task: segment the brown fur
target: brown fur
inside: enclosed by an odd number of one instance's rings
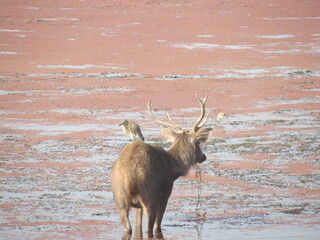
[[[177,133],[170,129],[166,128],[162,128],[162,134],[164,138],[174,143],[167,152],[158,146],[147,144],[143,142],[134,142],[125,146],[114,164],[111,173],[111,182],[117,209],[123,225],[124,225],[126,234],[131,235],[132,229],[128,217],[129,211],[131,207],[135,207],[136,227],[136,233],[142,237],[142,211],[147,218],[147,227],[148,237],[153,237],[153,229],[157,238],[162,238],[161,223],[168,199],[171,194],[173,183],[178,177],[187,174],[191,166],[197,163],[203,162],[206,158],[205,154],[201,150],[199,144],[206,141],[211,134],[212,129],[208,128],[202,129],[196,132],[190,131],[184,131]]]

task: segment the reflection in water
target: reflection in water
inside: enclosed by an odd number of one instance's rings
[[[195,225],[197,233],[197,239],[199,240],[203,239],[202,238],[203,227],[206,220],[204,216],[203,218],[200,218],[196,219],[196,225]]]
[[[206,212],[202,204],[201,197],[202,199],[202,182],[203,184],[202,177],[202,171],[198,163],[196,166],[197,190],[197,198],[196,211],[197,217],[195,221],[196,225],[195,227],[196,227],[198,237],[197,238],[198,240],[202,239],[202,235],[203,225],[205,221]]]
[[[196,166],[196,171],[197,185],[197,199],[196,212],[198,216],[205,216],[206,213],[205,212],[203,208],[201,200],[202,192],[202,172],[200,167],[198,163]],[[201,213],[202,212],[204,213]]]
[[[143,235],[142,228],[140,227],[136,227],[135,232],[133,238],[133,240],[141,240],[143,239]],[[128,231],[124,231],[123,235],[121,239],[124,240],[131,240],[132,234],[127,232]],[[155,233],[155,235],[154,237],[152,233],[150,236],[149,234],[148,239],[151,238],[160,239],[164,239],[164,237],[162,233]]]

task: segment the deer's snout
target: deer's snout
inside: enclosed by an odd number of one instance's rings
[[[201,154],[203,155],[198,159],[198,163],[201,163],[205,161],[206,159],[206,155],[205,154]]]

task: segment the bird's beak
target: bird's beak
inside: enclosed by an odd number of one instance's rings
[[[124,122],[122,122],[122,123],[117,126],[119,126],[123,125]]]

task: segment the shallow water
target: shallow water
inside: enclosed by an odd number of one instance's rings
[[[199,183],[192,169],[188,177],[176,180],[172,198],[169,202],[163,223],[163,229],[166,239],[186,238],[195,239],[211,239],[215,237],[221,239],[266,239],[274,238],[283,239],[298,239],[302,237],[317,239],[319,231],[316,223],[319,212],[318,188],[320,181],[317,154],[320,147],[318,134],[312,130],[318,121],[318,116],[305,109],[284,109],[276,111],[229,115],[215,126],[225,131],[225,137],[213,137],[204,148],[209,159],[200,166],[202,173],[201,193],[199,199]],[[1,124],[8,130],[1,140],[4,147],[15,141],[15,151],[24,151],[24,156],[9,154],[2,159],[2,189],[1,204],[6,207],[2,208],[1,221],[7,223],[2,229],[2,236],[20,239],[22,235],[28,239],[42,237],[47,238],[66,237],[65,230],[77,238],[77,230],[87,221],[90,225],[89,233],[97,232],[96,239],[121,237],[122,231],[115,209],[108,178],[112,164],[118,152],[129,140],[117,125],[107,127],[96,125],[42,125],[30,123],[12,123]],[[77,110],[58,110],[61,115],[77,114],[100,118],[111,111],[93,112],[85,109]],[[145,134],[147,141],[162,144],[157,137],[157,130],[146,128]],[[26,144],[29,137],[24,134],[31,132],[40,138],[31,145]],[[95,133],[86,139],[79,138],[71,134],[88,131]],[[260,133],[254,136],[237,136],[240,132],[251,129]],[[136,115],[129,112],[122,112],[115,120],[120,121],[123,116],[141,118],[140,114]],[[290,170],[292,164],[304,164],[304,172]],[[107,139],[103,133],[107,129],[114,131],[112,142]],[[68,137],[51,140],[41,136],[58,136],[65,133]],[[184,109],[185,113],[197,111],[195,109]],[[273,126],[266,131],[264,126]],[[194,119],[183,119],[191,123]]]
[[[118,126],[125,118],[138,122],[148,143],[157,144],[167,149],[170,145],[161,139],[158,125],[151,120],[144,104],[152,99],[157,117],[165,121],[169,112],[173,122],[189,129],[200,115],[195,93],[202,97],[209,91],[207,109],[211,113],[206,125],[214,128],[212,136],[203,149],[208,159],[197,168],[191,168],[189,175],[177,179],[162,222],[165,239],[320,239],[319,215],[320,153],[319,70],[319,37],[317,12],[319,1],[292,1],[289,14],[287,3],[280,1],[266,4],[264,0],[223,2],[207,1],[197,2],[193,1],[161,3],[154,1],[138,4],[127,1],[66,1],[62,7],[58,1],[44,2],[8,1],[2,8],[1,26],[0,121],[0,239],[120,239],[124,231],[115,209],[109,177],[112,165],[122,148],[131,141]],[[218,122],[214,119],[219,111],[227,112],[227,116]]]

